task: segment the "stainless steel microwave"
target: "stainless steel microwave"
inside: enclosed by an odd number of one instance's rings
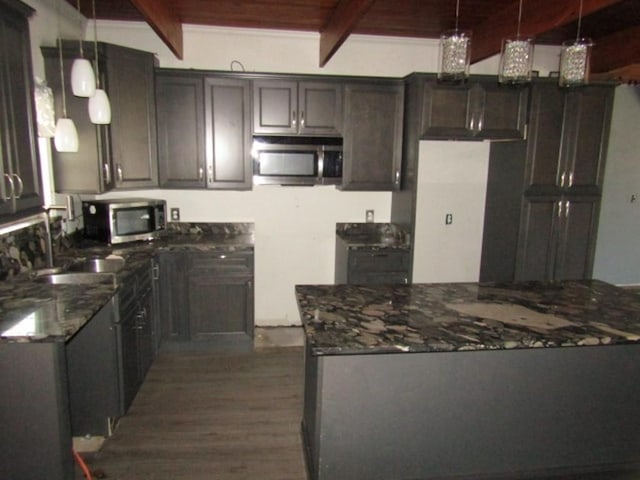
[[[82,210],[84,225],[84,234],[85,238],[111,244],[115,244],[141,240],[151,240],[157,237],[158,233],[166,227],[166,202],[161,200],[138,198],[82,201]]]
[[[342,139],[338,138],[280,137],[254,137],[252,148],[253,168],[253,181],[255,185],[266,184],[295,185],[331,185],[340,184],[342,180],[343,157],[342,150]]]

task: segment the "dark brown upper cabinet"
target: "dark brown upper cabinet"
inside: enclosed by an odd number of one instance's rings
[[[251,188],[252,182],[251,166],[250,95],[250,81],[238,78],[206,75],[190,72],[175,71],[158,71],[156,79],[158,114],[158,142],[160,177],[160,186],[164,188],[197,188],[245,190]]]
[[[11,214],[41,207],[43,202],[35,128],[36,122],[33,92],[31,53],[28,18],[34,10],[19,1],[2,1],[0,6],[0,173],[2,179],[0,186],[0,214]]]
[[[534,84],[532,90],[526,180],[527,193],[533,195],[545,195],[562,193],[594,195],[600,193],[604,171],[604,162],[607,148],[613,97],[612,87],[593,85],[577,89],[561,89],[553,82]]]
[[[327,81],[299,81],[293,79],[262,79],[253,81],[253,134],[288,135],[333,136],[340,136],[342,131],[342,83]]]
[[[102,193],[115,188],[149,188],[158,186],[156,140],[156,114],[153,75],[155,63],[154,54],[104,43],[98,43],[98,53],[101,84],[109,95],[112,113],[111,123],[107,125],[92,125],[88,111],[88,99],[74,96],[71,90],[70,75],[73,60],[79,56],[79,44],[75,41],[64,41],[62,50],[65,79],[66,108],[68,116],[74,120],[79,136],[79,151],[75,153],[63,153],[52,150],[55,191],[67,193]],[[59,55],[57,47],[42,47],[47,80],[54,92],[57,112],[62,112],[62,98]],[[83,46],[84,56],[91,61],[95,61],[94,44],[86,42]]]
[[[404,89],[401,81],[379,81],[370,83],[348,83],[345,87],[343,162],[343,179],[339,188],[346,190],[369,190],[392,191],[400,188],[400,181],[402,153],[402,137],[404,102]]]
[[[496,140],[523,139],[525,135],[528,93],[527,87],[507,86],[498,85],[494,79],[486,80],[478,79],[462,84],[439,83],[431,77],[423,77],[423,90],[422,113],[420,121],[420,137],[425,139]]]

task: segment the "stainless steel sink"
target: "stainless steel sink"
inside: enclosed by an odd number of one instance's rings
[[[125,265],[125,260],[121,257],[112,256],[105,258],[89,258],[75,263],[70,266],[69,271],[73,272],[110,273],[116,273],[122,269]]]
[[[34,280],[38,282],[46,283],[54,285],[71,284],[92,284],[99,283],[112,284],[115,286],[117,282],[116,275],[111,272],[65,272],[63,273],[51,273],[37,276]]]

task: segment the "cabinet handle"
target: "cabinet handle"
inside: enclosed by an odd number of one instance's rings
[[[565,218],[567,218],[569,217],[570,209],[570,202],[568,199],[565,203]]]
[[[105,162],[103,165],[104,172],[105,176],[105,185],[107,185],[111,183],[111,174],[110,169],[108,163]]]
[[[204,179],[204,171],[203,167],[199,167],[198,172],[198,180],[201,181]]]
[[[569,174],[569,182],[568,187],[570,187],[570,189],[573,185],[574,174],[573,171]]]
[[[213,166],[214,165],[210,164],[207,166],[208,174],[208,181],[211,185],[213,182]]]
[[[10,200],[13,198],[15,191],[15,187],[12,176],[10,175],[5,173],[4,175],[8,182],[10,187],[8,193],[9,194],[5,196],[5,200]]]
[[[292,126],[295,127],[297,126],[297,117],[296,112],[294,109],[292,112]]]
[[[14,174],[11,175],[16,178],[18,183],[18,190],[15,196],[15,198],[20,198],[22,195],[24,188],[24,184],[20,176],[19,175],[14,173]]]
[[[395,184],[398,185],[399,185],[400,181],[400,171],[398,168],[395,172]]]
[[[304,111],[300,111],[300,127],[303,128],[305,127],[305,118]]]
[[[410,283],[408,281],[408,277],[404,277],[404,279],[403,279],[405,284],[406,284]]]
[[[123,180],[123,171],[121,166],[122,165],[118,163],[117,166],[117,179],[118,183],[121,183]]]
[[[159,278],[159,265],[155,264],[152,268],[152,279],[154,280],[158,280]]]
[[[562,217],[562,208],[563,202],[558,200],[557,205],[558,210],[557,215],[559,219]]]
[[[561,188],[564,188],[565,182],[566,171],[561,174],[560,184]]]

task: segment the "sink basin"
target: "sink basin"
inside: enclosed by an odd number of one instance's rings
[[[112,256],[105,258],[90,258],[74,263],[68,270],[74,272],[109,273],[115,273],[121,270],[125,265],[125,258]]]
[[[97,273],[91,272],[68,272],[64,273],[52,273],[39,276],[35,278],[36,282],[46,283],[54,285],[69,284],[83,284],[110,283],[116,286],[116,277],[114,273],[102,272]]]

